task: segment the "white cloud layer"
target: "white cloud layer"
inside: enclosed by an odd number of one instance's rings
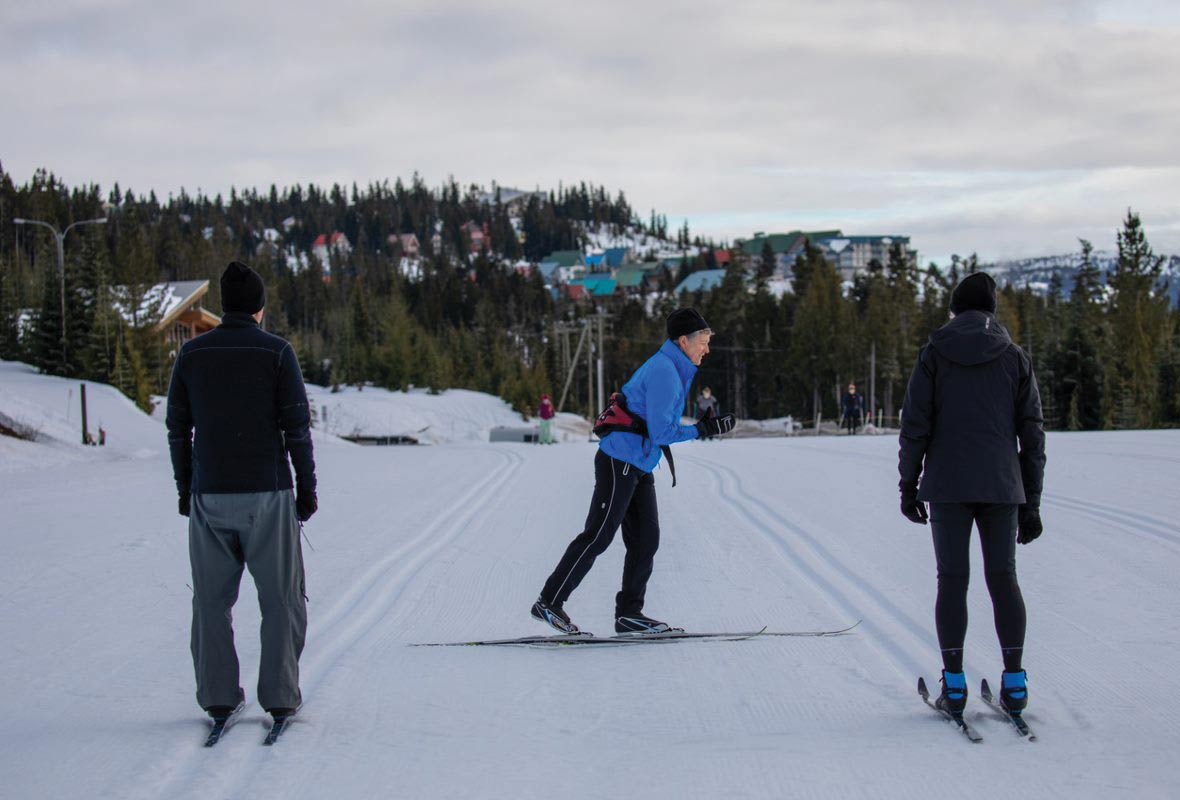
[[[847,233],[909,233],[925,259],[975,251],[985,258],[1066,251],[1082,236],[1108,248],[1128,206],[1140,212],[1157,251],[1180,252],[1180,91],[1180,11],[1174,2],[960,2],[864,0],[826,4],[761,0],[750,2],[454,2],[233,3],[215,0],[197,4],[64,0],[0,6],[0,162],[19,182],[44,165],[71,183],[96,182],[159,192],[315,182],[364,183],[418,172],[434,184],[453,174],[459,181],[534,187],[586,179],[624,192],[643,216],[650,207],[717,239],[810,226],[840,227]]]

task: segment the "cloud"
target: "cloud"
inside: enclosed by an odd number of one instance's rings
[[[305,2],[188,4],[70,1],[0,8],[0,70],[17,77],[0,86],[7,121],[0,132],[0,158],[18,181],[44,165],[73,183],[97,181],[142,189],[228,191],[229,186],[373,181],[419,172],[427,179],[547,187],[585,179],[624,192],[642,214],[652,207],[704,234],[731,239],[757,229],[792,229],[818,220],[853,233],[911,233],[924,253],[1059,249],[1108,214],[1113,229],[1129,205],[1159,222],[1167,246],[1180,251],[1172,193],[1180,134],[1180,99],[1172,84],[1180,69],[1180,16],[1157,3],[1049,2],[747,2],[723,8],[711,2],[574,4],[346,1],[330,7]]]

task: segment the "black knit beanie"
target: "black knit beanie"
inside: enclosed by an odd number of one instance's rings
[[[266,300],[265,285],[260,275],[248,266],[238,261],[233,261],[227,266],[220,279],[220,287],[223,311],[227,313],[236,312],[255,314],[264,307]]]
[[[675,340],[681,336],[690,335],[699,331],[709,329],[709,325],[700,313],[693,308],[689,307],[676,310],[668,317],[666,325],[668,339]]]
[[[955,288],[952,293],[950,304],[950,311],[957,315],[970,310],[978,310],[995,314],[997,307],[996,282],[984,272],[975,272],[964,277]]]

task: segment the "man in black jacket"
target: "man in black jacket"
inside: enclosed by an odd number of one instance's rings
[[[1027,704],[1026,674],[1022,668],[1026,613],[1015,570],[1015,544],[1033,542],[1043,531],[1039,511],[1045,458],[1042,409],[1030,357],[1014,343],[996,319],[996,286],[992,277],[978,271],[964,278],[951,294],[952,320],[933,334],[921,352],[909,382],[901,422],[899,464],[902,514],[915,523],[926,524],[928,501],[938,572],[936,625],[944,666],[940,706],[954,714],[962,713],[968,696],[962,658],[966,630],[971,525],[979,526],[985,572],[1004,663],[1000,700],[1011,712],[1020,713]]]
[[[199,703],[215,720],[227,718],[244,700],[231,622],[243,568],[248,567],[256,584],[262,616],[258,701],[276,720],[292,715],[301,703],[298,663],[305,642],[306,616],[300,525],[317,510],[316,483],[308,403],[298,362],[290,343],[261,329],[266,288],[260,276],[243,263],[232,262],[220,278],[224,318],[216,329],[183,344],[175,364],[168,396],[166,422],[181,515],[189,517],[189,544],[193,581],[192,651]],[[288,455],[295,468],[296,480],[292,481]]]

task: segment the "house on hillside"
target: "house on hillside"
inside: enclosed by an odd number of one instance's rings
[[[895,244],[899,244],[909,263],[917,264],[917,252],[910,247],[910,238],[906,236],[892,236],[888,235],[872,236],[865,235],[824,238],[812,243],[820,249],[826,259],[836,267],[844,281],[850,281],[860,272],[867,270],[871,262],[875,260],[883,266],[888,263],[890,250]]]
[[[555,262],[562,267],[568,267],[585,266],[586,264],[583,254],[580,250],[561,250],[559,251],[554,251],[541,260],[544,262]]]
[[[461,229],[468,239],[470,243],[469,251],[473,254],[477,254],[485,248],[491,249],[491,241],[488,223],[478,223],[474,221],[469,221],[461,226]]]
[[[346,256],[352,252],[352,246],[344,233],[336,231],[331,234],[321,234],[313,241],[312,252],[324,265],[328,263],[330,255],[335,254]]]
[[[571,281],[564,286],[566,296],[573,300],[606,300],[616,296],[617,292],[617,281],[598,272],[594,277],[588,277]]]
[[[634,257],[629,247],[615,247],[613,248],[607,248],[604,252],[605,266],[611,269],[617,269]]]
[[[700,270],[689,275],[675,288],[674,295],[678,297],[685,292],[694,293],[699,291],[704,292],[712,291],[720,285],[726,274],[726,270],[718,269],[714,270]]]
[[[131,309],[133,299],[129,288],[124,286],[113,287],[115,309],[133,328],[151,324],[154,331],[163,334],[163,339],[171,350],[175,351],[185,342],[220,325],[221,318],[203,306],[210,287],[209,280],[164,283],[155,285],[148,289],[136,307]]]
[[[622,264],[614,274],[624,294],[629,295],[658,291],[665,282],[670,271],[660,262],[631,262]]]
[[[409,233],[405,234],[392,234],[387,237],[388,242],[391,246],[396,247],[400,246],[402,255],[407,258],[418,258],[420,254],[420,243],[417,237],[414,233]]]
[[[763,253],[764,248],[768,243],[775,258],[774,276],[779,277],[792,277],[795,259],[801,254],[808,243],[814,243],[820,240],[838,238],[842,233],[838,230],[805,232],[796,230],[785,234],[766,234],[758,231],[750,240],[738,241],[738,249],[749,264],[757,264]]]

